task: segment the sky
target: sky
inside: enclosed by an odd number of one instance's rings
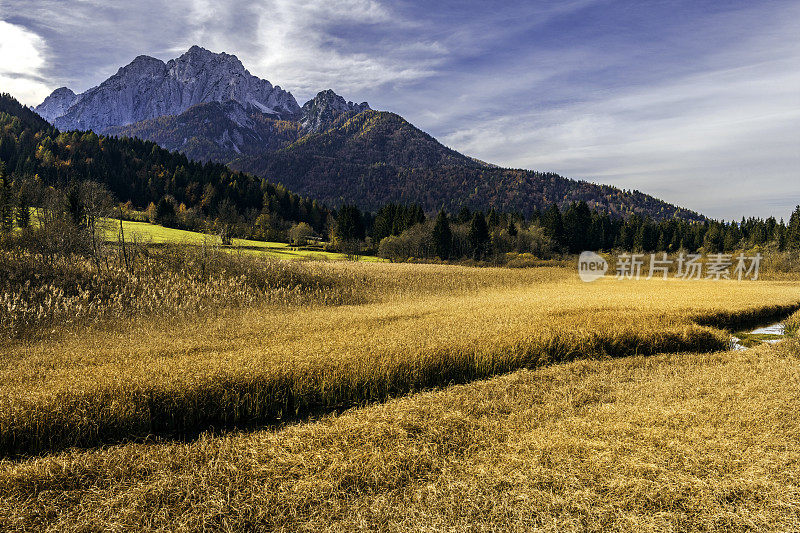
[[[396,112],[450,147],[477,158],[503,166],[556,172],[567,177],[635,189],[716,218],[738,219],[745,215],[787,217],[800,200],[800,0],[551,0],[520,2],[471,1],[291,0],[136,0],[0,0],[0,91],[9,92],[26,104],[37,104],[54,89],[66,85],[78,93],[100,83],[138,55],[145,54],[167,60],[178,56],[194,44],[237,55],[250,72],[290,91],[301,104],[321,90],[331,88],[350,101],[368,101],[373,108]]]

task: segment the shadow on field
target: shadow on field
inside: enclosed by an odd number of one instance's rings
[[[800,303],[695,317],[695,325],[657,332],[591,332],[582,334],[565,332],[539,342],[520,343],[494,353],[480,355],[471,350],[440,349],[413,360],[339,375],[332,378],[321,369],[267,371],[253,374],[216,377],[189,387],[135,384],[124,389],[102,389],[70,392],[45,403],[29,403],[23,398],[14,407],[15,413],[0,426],[0,457],[18,458],[74,448],[88,448],[132,441],[166,440],[190,440],[209,430],[243,430],[273,428],[431,388],[463,383],[521,369],[585,358],[600,358],[665,353],[724,351],[728,348],[729,330],[775,322],[800,309]]]

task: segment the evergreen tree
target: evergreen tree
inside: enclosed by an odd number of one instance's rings
[[[384,238],[392,235],[392,231],[394,222],[394,216],[396,208],[395,204],[388,204],[380,208],[376,214],[373,226],[372,235],[374,242],[379,242]]]
[[[10,233],[13,228],[13,203],[10,177],[5,172],[4,162],[0,162],[0,232],[5,233]]]
[[[518,235],[518,231],[517,227],[516,222],[513,217],[509,217],[508,228],[507,230],[510,237],[515,237]]]
[[[791,215],[786,235],[786,242],[787,246],[793,249],[800,248],[800,205],[795,210]]]
[[[579,253],[589,247],[589,240],[591,221],[591,212],[584,201],[578,203],[574,203],[570,205],[563,217],[563,224],[564,238],[567,248],[570,253]]]
[[[441,210],[437,217],[432,233],[436,255],[441,259],[445,260],[449,259],[452,251],[452,231],[451,231],[447,215],[444,210]]]
[[[468,233],[468,239],[473,257],[477,260],[484,258],[488,250],[489,240],[489,230],[484,216],[481,211],[476,211],[473,216]]]
[[[464,224],[468,222],[472,219],[472,214],[470,210],[467,206],[462,206],[457,215],[455,220],[459,224]]]
[[[343,205],[337,214],[336,221],[336,234],[339,239],[344,242],[352,241],[363,240],[365,236],[365,230],[360,210],[355,205]]]
[[[15,215],[15,219],[18,227],[25,229],[30,227],[30,202],[28,184],[23,182],[20,186],[17,195],[17,201]]]
[[[176,215],[174,203],[166,197],[162,197],[156,205],[154,217],[154,222],[166,226],[174,225]]]
[[[553,204],[542,214],[542,226],[547,236],[557,243],[563,243],[564,239],[564,231],[562,215],[557,205]]]
[[[489,213],[487,219],[487,224],[489,228],[494,228],[498,226],[500,222],[499,215],[493,207]]]
[[[73,183],[69,189],[66,196],[68,212],[72,221],[76,225],[83,225],[85,217],[85,212],[81,197],[79,185],[77,183]]]

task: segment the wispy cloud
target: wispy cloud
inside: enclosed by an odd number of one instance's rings
[[[215,48],[235,50],[251,71],[276,81],[293,92],[301,100],[311,97],[320,90],[331,87],[347,95],[356,95],[366,89],[376,90],[388,83],[400,83],[419,80],[431,75],[448,52],[437,43],[419,40],[417,23],[404,17],[393,9],[373,0],[312,0],[300,3],[289,0],[266,0],[248,4],[246,8],[252,26],[244,31],[249,35],[247,46],[241,47],[242,29],[231,33],[220,32],[217,17],[210,21],[206,15],[199,17],[203,22],[193,35],[192,40],[212,44]],[[194,12],[207,14],[213,11],[205,0],[196,0],[192,2]],[[241,20],[240,11],[232,10],[231,15],[237,23]]]
[[[15,95],[26,101],[39,101],[50,92],[46,80],[42,78],[41,70],[45,63],[44,54],[45,42],[40,36],[22,27],[0,20],[0,88]]]

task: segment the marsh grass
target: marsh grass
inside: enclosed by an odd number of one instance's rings
[[[800,311],[793,314],[786,319],[784,323],[784,332],[787,337],[797,337],[800,330]]]
[[[800,361],[797,344],[788,343],[745,351],[585,360],[520,371],[482,381],[422,393],[279,430],[207,435],[189,443],[131,444],[31,459],[22,462],[0,461],[0,522],[9,530],[274,531],[793,531],[800,529],[800,418]]]
[[[192,315],[223,308],[239,307],[258,304],[302,305],[335,305],[364,302],[369,280],[351,277],[344,271],[334,272],[317,264],[289,262],[228,253],[218,247],[161,246],[141,249],[131,267],[109,263],[99,272],[90,259],[76,255],[45,256],[22,250],[0,250],[0,335],[10,339],[25,339],[62,331],[75,331],[88,325],[123,321],[145,316],[172,317]]]
[[[191,320],[143,319],[126,330],[94,331],[20,344],[3,349],[0,375],[0,454],[11,456],[50,452],[70,447],[89,447],[158,435],[184,438],[207,429],[279,424],[320,413],[340,410],[433,387],[466,382],[506,372],[588,357],[613,357],[684,351],[707,352],[726,348],[729,336],[725,331],[695,323],[699,316],[722,326],[722,317],[736,323],[797,308],[800,289],[791,283],[771,282],[748,283],[634,282],[604,281],[589,285],[577,281],[574,272],[557,268],[528,270],[476,269],[435,265],[319,265],[334,279],[367,280],[363,286],[364,304],[329,306],[286,306],[252,305],[224,309]]]

